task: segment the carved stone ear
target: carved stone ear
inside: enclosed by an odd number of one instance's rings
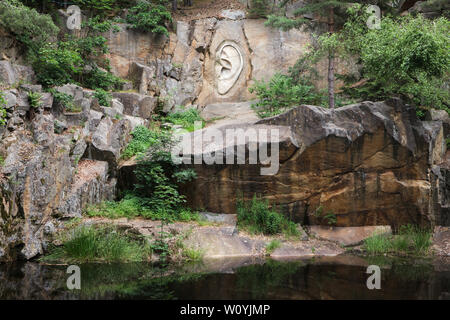
[[[243,69],[243,57],[239,47],[236,43],[229,41],[225,41],[218,49],[216,53],[216,63],[215,67],[217,83],[217,90],[220,95],[225,95],[234,85],[237,81]]]

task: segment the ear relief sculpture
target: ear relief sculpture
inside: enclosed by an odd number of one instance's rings
[[[237,81],[243,69],[244,60],[241,51],[237,44],[231,41],[224,41],[219,47],[216,53],[216,57],[215,68],[217,83],[217,90],[220,95],[224,95],[229,92],[234,85]]]

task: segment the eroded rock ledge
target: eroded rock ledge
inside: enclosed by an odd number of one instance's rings
[[[289,135],[283,134],[279,141],[268,142],[280,144],[280,166],[278,174],[266,176],[260,174],[260,165],[217,164],[213,165],[200,164],[192,165],[199,176],[183,190],[191,206],[213,212],[236,213],[236,191],[243,192],[244,198],[248,199],[258,192],[296,221],[306,225],[322,225],[328,223],[316,212],[333,213],[337,216],[337,226],[391,225],[395,228],[402,224],[413,223],[430,226],[448,224],[450,200],[446,191],[448,168],[442,121],[421,122],[417,119],[413,108],[403,104],[400,100],[395,99],[385,102],[366,102],[340,108],[334,111],[315,106],[299,106],[279,116],[259,121],[255,124],[240,125],[243,129],[255,128],[259,126],[288,129]],[[203,141],[203,155],[207,155],[207,150],[216,150]],[[208,136],[208,128],[191,135]]]

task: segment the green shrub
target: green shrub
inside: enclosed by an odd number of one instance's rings
[[[23,5],[23,4],[16,0],[4,0],[0,2],[0,26],[15,36],[17,40],[21,42],[27,49],[32,51],[37,52],[41,46],[51,38],[56,36],[59,30],[57,26],[53,22],[50,16],[48,15],[39,14],[36,10]]]
[[[112,98],[112,95],[108,92],[100,88],[96,89],[94,94],[94,98],[96,98],[101,106],[103,106],[110,107]]]
[[[201,117],[199,111],[195,109],[190,109],[186,111],[181,111],[169,114],[162,121],[166,121],[176,125],[180,125],[186,130],[190,132],[194,131],[196,129],[194,125],[196,121],[197,122],[201,122],[202,123],[201,127],[203,128],[205,123],[204,119]]]
[[[58,86],[74,82],[74,78],[80,73],[82,69],[83,61],[78,52],[71,48],[67,47],[64,43],[60,42],[59,46],[55,44],[46,44],[39,49],[37,54],[34,58],[32,65],[37,77],[39,83],[46,87]]]
[[[39,108],[42,104],[41,100],[42,96],[40,93],[36,92],[29,92],[28,95],[28,99],[31,107],[35,109]]]
[[[132,133],[133,137],[122,155],[123,158],[128,159],[134,155],[138,155],[138,162],[136,170],[134,172],[138,181],[134,188],[135,194],[141,198],[144,206],[151,208],[152,212],[162,216],[171,215],[175,215],[180,212],[185,199],[178,191],[178,185],[196,178],[195,172],[191,169],[184,169],[172,162],[172,158],[171,151],[176,142],[173,137],[171,131],[158,129],[151,130],[142,126],[138,126]]]
[[[258,98],[258,102],[252,106],[260,117],[264,118],[276,115],[286,111],[291,107],[303,104],[313,104],[317,103],[320,97],[315,90],[313,85],[299,83],[295,83],[291,77],[286,75],[275,74],[269,82],[259,81],[255,81],[254,85],[248,90],[252,93],[254,92]]]
[[[131,26],[131,28],[146,32],[150,32],[158,34],[163,34],[168,35],[168,24],[172,22],[172,17],[170,11],[169,12],[165,5],[164,6],[165,1],[159,1],[159,4],[155,4],[148,1],[139,1],[136,6],[130,8],[127,17],[126,15],[126,20]]]
[[[450,94],[445,84],[449,82],[450,60],[450,42],[448,36],[450,29],[450,23],[445,17],[433,20],[425,19],[420,15],[416,17],[406,16],[395,19],[388,17],[383,18],[381,22],[381,29],[368,29],[365,25],[365,20],[357,17],[349,20],[344,29],[342,42],[346,44],[347,50],[360,56],[363,67],[362,77],[367,80],[365,84],[356,88],[347,88],[346,93],[362,99],[383,99],[394,95],[398,95],[419,107],[429,107],[440,108],[449,112],[448,104]]]
[[[265,201],[255,194],[252,200],[248,202],[244,202],[240,197],[237,203],[238,225],[252,233],[260,233],[269,235],[280,234],[282,233],[289,236],[296,236],[300,234],[296,224],[286,218],[286,217],[272,209],[270,209],[268,201]]]
[[[2,92],[0,92],[0,125],[5,125],[6,121],[6,111],[5,107],[6,105],[6,101],[4,97]]]
[[[267,0],[251,0],[250,5],[249,13],[250,17],[254,18],[258,18],[265,17],[272,12],[271,1]]]
[[[150,253],[149,247],[145,245],[142,241],[133,240],[120,233],[113,226],[82,226],[70,231],[66,239],[63,239],[63,246],[57,247],[51,249],[49,254],[41,259],[45,261],[62,261],[71,262],[69,261],[84,262],[103,261],[108,262],[119,261],[123,262],[140,261],[146,261]]]
[[[157,131],[148,129],[144,126],[137,126],[131,134],[132,135],[132,139],[127,146],[122,154],[122,158],[127,159],[131,158],[135,155],[145,153],[149,148],[152,144],[156,143],[159,135]]]
[[[185,169],[173,162],[171,151],[176,143],[171,131],[160,130],[156,139],[150,146],[146,154],[139,159],[137,167],[134,172],[138,181],[135,185],[135,192],[140,196],[146,200],[146,205],[152,208],[156,211],[169,212],[167,213],[175,212],[180,209],[185,201],[185,197],[178,192],[179,185],[196,178],[195,170],[189,169]]]
[[[121,88],[125,81],[109,72],[103,71],[97,67],[93,67],[91,71],[83,73],[83,80],[82,82],[84,86],[93,89],[113,90],[117,90]]]
[[[72,96],[68,94],[59,92],[52,88],[47,90],[49,92],[53,95],[54,101],[54,103],[56,103],[63,107],[65,111],[70,112],[79,112],[81,111],[81,107],[74,105],[74,101]]]

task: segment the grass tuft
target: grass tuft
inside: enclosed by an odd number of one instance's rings
[[[255,195],[250,202],[245,202],[241,199],[239,199],[237,204],[238,218],[238,226],[252,233],[256,234],[260,233],[268,235],[280,234],[284,234],[287,236],[299,236],[301,232],[297,229],[297,225],[293,222],[289,220],[283,215],[270,208],[268,202]]]
[[[398,234],[394,236],[380,235],[375,235],[365,240],[363,248],[370,254],[383,254],[392,253],[401,254],[424,255],[428,253],[432,243],[431,238],[432,233],[429,229],[425,229],[418,226],[410,225],[400,226]]]
[[[57,261],[98,262],[130,262],[145,261],[150,254],[150,250],[148,246],[141,242],[132,239],[120,233],[113,226],[80,226],[71,230],[63,241],[63,245],[59,247],[55,247],[51,249],[49,254],[40,259],[43,261]]]
[[[89,206],[85,212],[86,215],[92,217],[102,217],[111,219],[126,218],[132,219],[133,218],[141,217],[152,220],[162,220],[170,222],[177,221],[198,221],[200,218],[197,212],[194,212],[187,208],[180,208],[174,211],[162,210],[156,210],[147,206],[147,201],[144,199],[132,194],[128,194],[121,200],[116,202],[112,201],[106,201],[96,205]]]
[[[277,248],[281,247],[281,241],[275,239],[271,241],[266,245],[266,254],[269,255],[274,252]]]

